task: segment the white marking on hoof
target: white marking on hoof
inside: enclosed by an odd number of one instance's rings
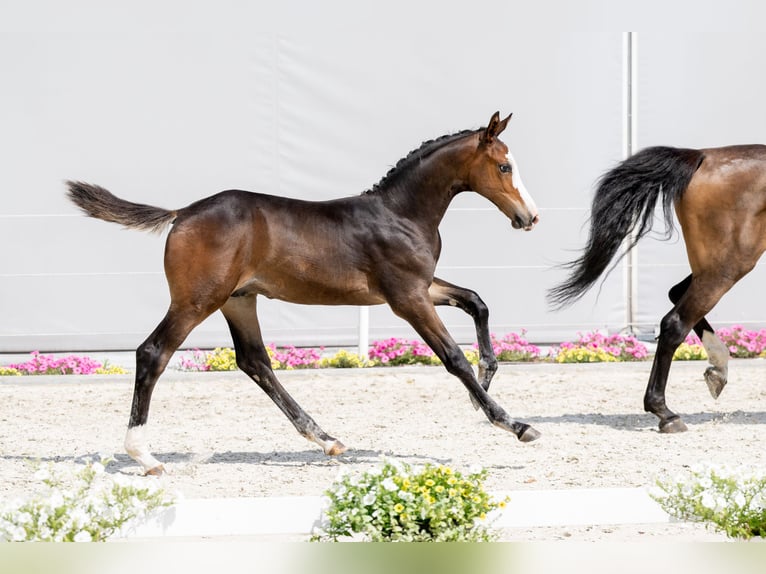
[[[159,461],[151,455],[144,436],[144,431],[145,425],[139,425],[128,429],[124,443],[125,449],[131,458],[141,465],[145,473],[149,473],[155,469],[164,467]]]
[[[708,355],[709,362],[720,370],[726,379],[728,367],[727,366],[730,355],[729,351],[725,344],[715,334],[708,331],[703,331],[702,343]]]

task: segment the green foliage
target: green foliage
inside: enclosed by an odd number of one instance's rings
[[[107,474],[104,465],[103,463],[92,462],[75,470],[71,467],[63,468],[52,465],[40,469],[36,474],[42,485],[41,490],[25,500],[5,502],[0,509],[0,540],[11,541],[85,542],[94,541],[104,541],[118,533],[120,529],[145,516],[157,508],[169,506],[173,503],[165,494],[156,481]]]
[[[692,468],[687,476],[678,477],[673,480],[657,481],[657,487],[650,494],[668,514],[687,521],[702,521],[732,538],[749,539],[753,537],[766,537],[766,473],[742,467],[738,468],[718,467],[710,465]]]
[[[328,507],[323,514],[321,526],[312,541],[333,541],[356,534],[371,542],[406,542],[489,541],[497,538],[486,526],[487,515],[492,511],[505,506],[506,501],[493,502],[482,486],[487,473],[483,470],[465,475],[444,466],[427,465],[418,473],[405,463],[386,461],[383,465],[360,476],[345,475],[326,492]]]

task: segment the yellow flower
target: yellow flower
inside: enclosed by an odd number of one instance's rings
[[[433,487],[435,485],[435,481],[429,478],[425,481],[425,485],[429,487]]]
[[[394,511],[399,514],[403,513],[404,507],[401,503],[397,503],[394,507]]]
[[[456,489],[452,488],[451,487],[448,491],[448,494],[450,498],[452,498],[458,495],[458,491]]]
[[[485,520],[486,518],[486,514],[482,512],[479,516],[480,520]]]
[[[434,488],[435,492],[440,493],[444,491],[444,486],[440,485],[438,485]]]
[[[454,476],[450,476],[447,480],[447,484],[451,486],[455,485],[458,481],[457,480]]]
[[[503,500],[498,503],[499,508],[505,508],[506,506],[506,502]]]

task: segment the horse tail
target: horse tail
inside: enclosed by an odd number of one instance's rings
[[[117,197],[107,190],[99,186],[76,181],[67,181],[68,191],[68,197],[88,216],[106,221],[120,224],[128,228],[150,231],[159,233],[176,218],[177,212],[147,205],[130,202]]]
[[[682,196],[694,174],[704,159],[704,154],[699,150],[664,147],[649,147],[625,160],[601,177],[592,203],[589,238],[581,256],[563,267],[571,270],[570,276],[561,284],[549,290],[548,301],[554,308],[562,308],[578,300],[605,271],[627,237],[631,236],[626,248],[619,256],[609,271],[651,230],[657,200],[662,198],[667,239],[673,232],[673,203]]]

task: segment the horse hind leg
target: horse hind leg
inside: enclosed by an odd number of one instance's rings
[[[286,416],[301,435],[320,446],[326,455],[333,456],[339,455],[346,451],[346,446],[338,440],[325,433],[313,419],[300,406],[280,383],[271,367],[271,360],[263,343],[257,316],[256,303],[256,295],[246,294],[241,296],[231,297],[221,309],[229,326],[234,344],[237,366],[259,385]]]
[[[157,381],[164,370],[173,354],[183,342],[192,329],[202,321],[208,314],[200,313],[191,310],[184,312],[171,309],[152,333],[136,350],[136,373],[130,418],[124,444],[126,451],[143,469],[146,475],[162,475],[165,471],[164,466],[150,452],[145,437],[145,427],[147,422],[152,393]]]
[[[704,317],[736,281],[724,280],[719,277],[705,280],[698,277],[689,278],[687,287],[672,310],[662,320],[660,326],[660,335],[652,369],[644,398],[644,409],[660,418],[659,427],[661,433],[675,433],[687,430],[686,426],[678,415],[672,412],[666,405],[665,394],[667,380],[674,352],[683,341],[693,327],[703,323],[709,326]],[[703,332],[712,333],[712,328]]]
[[[699,337],[706,352],[711,366],[704,371],[704,378],[712,397],[717,400],[727,383],[728,375],[729,352],[726,346],[715,333],[714,329],[704,317],[693,326],[695,334]],[[693,279],[691,274],[682,281],[670,289],[669,298],[674,305],[678,303]]]

